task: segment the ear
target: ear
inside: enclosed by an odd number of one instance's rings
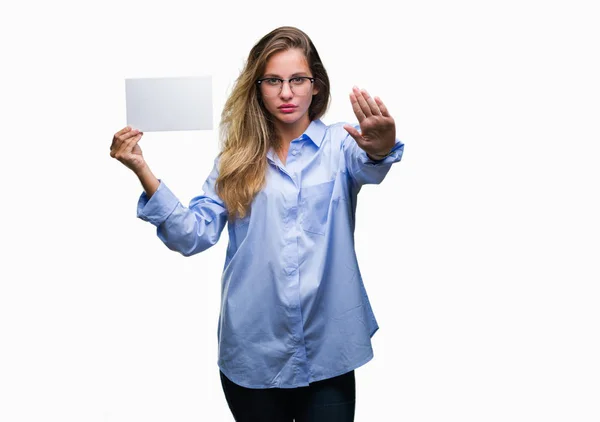
[[[313,83],[313,94],[312,94],[313,96],[319,93],[319,89],[317,85]]]

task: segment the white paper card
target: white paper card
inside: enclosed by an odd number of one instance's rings
[[[151,78],[125,78],[127,125],[145,132],[160,131],[174,131],[207,130],[212,129],[212,79],[209,75],[201,77],[173,77]]]

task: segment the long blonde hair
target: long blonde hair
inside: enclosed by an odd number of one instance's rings
[[[297,48],[303,51],[319,92],[314,95],[309,110],[310,121],[321,117],[325,112],[329,103],[330,95],[329,79],[316,49],[309,37],[297,28],[287,26],[277,28],[266,35],[252,48],[244,67],[236,81],[222,112],[220,127],[220,134],[222,149],[220,156],[219,175],[216,182],[217,193],[225,204],[231,220],[244,217],[249,211],[252,202],[257,193],[263,188],[266,179],[267,161],[267,153],[271,147],[278,148],[278,140],[273,122],[273,118],[262,103],[256,81],[262,76],[269,58],[275,53],[293,48]]]

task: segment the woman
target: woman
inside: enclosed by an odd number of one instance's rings
[[[128,126],[114,135],[110,154],[134,171],[145,188],[138,205],[138,216],[156,226],[158,236],[168,247],[186,256],[201,252],[216,243],[227,222],[229,239],[223,274],[218,336],[220,376],[226,399],[236,421],[353,421],[355,406],[355,369],[372,359],[371,337],[378,328],[362,281],[354,248],[354,221],[357,195],[362,185],[381,182],[393,163],[400,161],[404,145],[395,138],[395,124],[382,100],[354,87],[349,97],[359,125],[325,125],[319,118],[325,113],[329,100],[329,79],[315,47],[306,34],[293,27],[280,27],[265,35],[252,49],[222,113],[221,130],[222,150],[203,188],[203,194],[192,199],[188,207],[184,207],[164,184],[153,175],[137,143],[144,134]]]

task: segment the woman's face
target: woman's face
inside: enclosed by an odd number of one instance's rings
[[[299,125],[307,126],[310,122],[308,111],[312,98],[318,91],[310,81],[300,77],[313,77],[303,52],[299,49],[289,49],[272,55],[267,62],[264,73],[261,78],[277,78],[285,80],[280,91],[278,87],[273,85],[273,81],[263,81],[260,87],[262,100],[266,108],[276,119],[279,124],[294,126]],[[297,78],[290,82],[286,82],[293,78]]]

